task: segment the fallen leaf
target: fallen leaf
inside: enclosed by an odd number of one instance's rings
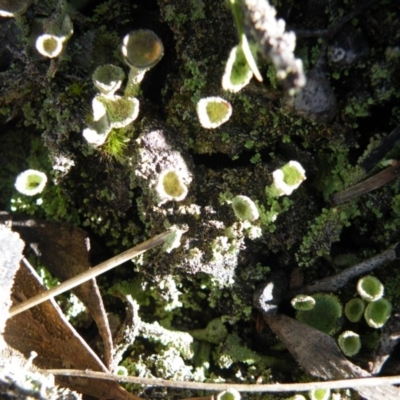
[[[332,337],[318,330],[285,315],[281,314],[274,316],[263,314],[265,320],[273,331],[285,345],[295,359],[305,371],[311,375],[328,380],[333,380],[366,377],[371,377],[372,375],[351,362],[343,355],[335,341]],[[355,389],[363,397],[370,400],[398,400],[400,397],[400,389],[391,385],[386,386],[366,387],[358,387]]]
[[[33,350],[38,354],[34,361],[35,366],[43,369],[60,368],[75,368],[83,370],[89,369],[95,371],[109,372],[99,358],[80,336],[62,314],[61,310],[52,299],[7,320],[5,331],[3,336],[9,346],[19,351],[28,358]],[[119,400],[136,400],[140,398],[126,391],[116,382],[107,382],[99,380],[94,382],[84,378],[73,378],[57,378],[56,384],[68,387],[79,392],[102,398],[111,398]],[[12,296],[14,305],[23,301],[45,290],[33,268],[22,264],[16,275]]]
[[[17,230],[21,235],[25,242],[30,243],[38,256],[40,256],[45,267],[54,275],[62,281],[69,279],[91,268],[89,261],[89,239],[87,233],[81,229],[72,225],[64,223],[55,223],[44,221],[29,220],[23,221],[13,220],[13,229]],[[100,292],[95,279],[91,280],[76,287],[73,291],[76,296],[86,305],[98,328],[104,344],[104,363],[109,368],[111,364],[112,347],[113,345],[111,333],[106,313]]]

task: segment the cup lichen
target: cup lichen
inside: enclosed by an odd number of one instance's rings
[[[241,195],[237,195],[232,200],[232,206],[235,214],[238,219],[244,221],[249,221],[251,222],[257,220],[259,217],[259,213],[258,209],[256,205],[249,197]]]
[[[196,108],[198,118],[201,126],[207,129],[214,129],[220,126],[225,123],[230,119],[232,112],[232,108],[231,104],[227,101],[220,97],[213,96],[211,97],[203,98],[198,101]]]
[[[180,201],[184,200],[188,193],[188,189],[184,181],[182,174],[177,170],[169,169],[171,170],[166,170],[160,173],[158,177],[158,181],[155,188],[160,203],[168,201]]]
[[[350,357],[356,355],[359,351],[361,347],[361,342],[360,337],[357,333],[350,331],[345,331],[340,334],[338,338],[338,342],[339,346],[345,355]]]
[[[15,183],[15,188],[22,194],[29,196],[33,196],[38,194],[42,192],[47,182],[47,176],[43,172],[36,170],[32,169],[28,169],[17,176]]]

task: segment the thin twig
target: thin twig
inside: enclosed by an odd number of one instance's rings
[[[349,201],[362,195],[370,192],[384,185],[400,175],[400,162],[396,160],[393,160],[391,165],[383,170],[377,173],[369,178],[343,190],[343,191],[337,193],[332,196],[332,200],[333,204],[337,205]]]
[[[77,286],[94,278],[143,253],[151,249],[164,243],[167,236],[172,232],[166,231],[110,259],[72,278],[49,290],[42,292],[28,300],[10,308],[9,313],[9,317],[12,317],[60,294],[72,289]]]
[[[329,27],[327,34],[328,39],[332,38],[334,36],[340,31],[342,30],[344,25],[363,12],[376,3],[380,2],[382,0],[366,0],[368,1],[361,2],[361,5],[338,21],[336,23]]]
[[[298,294],[311,294],[321,292],[335,292],[348,283],[351,279],[367,273],[378,267],[396,259],[400,257],[400,243],[396,243],[387,250],[342,271],[337,274],[317,281],[312,284],[297,288],[285,294],[285,298],[291,299]]]
[[[360,166],[364,169],[366,173],[369,173],[379,162],[383,158],[400,143],[400,125],[398,125],[389,135],[382,139],[380,145],[376,148],[369,154],[360,162]]]
[[[152,378],[145,378],[129,376],[123,376],[100,372],[86,370],[86,371],[70,369],[50,369],[42,371],[51,374],[72,377],[78,377],[107,380],[151,386],[170,387],[188,389],[200,390],[221,391],[229,389],[235,389],[241,392],[283,392],[306,391],[314,389],[324,389],[322,388],[335,389],[365,387],[400,384],[400,376],[359,378],[355,379],[337,380],[318,382],[296,383],[255,384],[208,383],[202,382],[193,382],[175,381]]]

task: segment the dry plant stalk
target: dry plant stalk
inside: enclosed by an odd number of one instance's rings
[[[348,188],[332,196],[332,201],[334,205],[338,205],[351,200],[380,187],[389,182],[393,179],[399,176],[400,172],[400,161],[393,160],[390,166],[379,172],[371,177]]]
[[[310,382],[302,383],[285,383],[263,384],[243,384],[221,383],[191,382],[166,380],[162,379],[134,377],[117,375],[101,372],[65,369],[51,369],[44,372],[56,375],[80,377],[131,383],[154,386],[215,391],[221,391],[229,389],[235,389],[241,392],[287,392],[308,391],[312,389],[337,389],[367,387],[374,387],[378,386],[400,384],[400,376],[380,377],[373,377]]]
[[[58,295],[74,288],[96,277],[141,254],[164,243],[167,237],[172,232],[166,231],[106,261],[70,279],[51,289],[41,293],[24,302],[10,308],[9,313],[9,318],[14,316]]]

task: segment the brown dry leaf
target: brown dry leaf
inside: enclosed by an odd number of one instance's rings
[[[108,372],[106,367],[65,318],[57,304],[52,300],[43,303],[29,310],[10,318],[7,322],[4,334],[4,338],[9,346],[19,351],[28,358],[33,350],[38,354],[34,361],[35,366],[43,369],[60,368],[74,368],[82,370],[91,369],[89,370]],[[119,400],[136,400],[140,398],[126,391],[116,382],[108,382],[100,380],[94,382],[84,378],[57,378],[57,384],[68,387],[79,392],[102,398],[111,398]],[[45,290],[36,273],[33,269],[21,263],[21,267],[17,273],[12,295],[14,305],[34,296],[38,293]]]
[[[273,331],[285,345],[288,350],[304,370],[311,375],[319,377],[326,380],[357,378],[364,377],[371,377],[371,374],[346,359],[340,350],[334,339],[330,336],[318,330],[285,315],[281,314],[273,316],[263,314],[263,317]],[[396,400],[400,399],[400,389],[394,386],[388,385],[387,386],[365,387],[356,388],[360,395],[370,400]]]
[[[54,223],[43,221],[28,220],[26,221],[13,221],[13,228],[20,233],[25,242],[31,244],[35,251],[41,258],[43,263],[48,270],[62,281],[69,279],[91,268],[88,255],[89,247],[89,239],[87,233],[78,227],[64,223]],[[93,279],[76,287],[73,291],[80,300],[86,305],[98,328],[104,344],[104,364],[110,369],[113,343],[108,320],[100,292],[95,279]]]

